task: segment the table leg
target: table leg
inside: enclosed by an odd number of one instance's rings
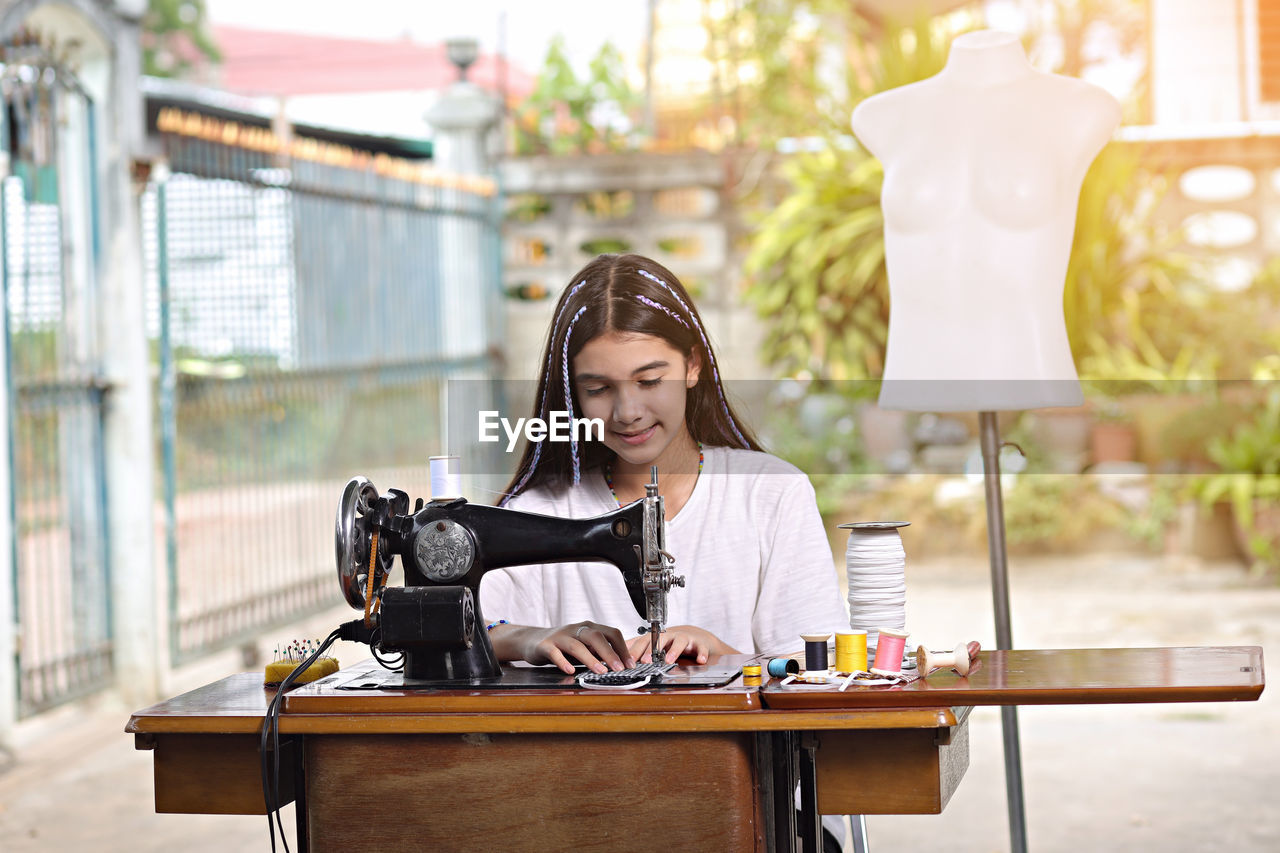
[[[817,806],[817,793],[816,752],[818,744],[817,734],[813,732],[801,732],[799,736],[799,764],[800,814],[799,823],[801,850],[805,853],[822,853],[822,829],[821,818]]]
[[[296,751],[297,759],[294,764],[295,814],[296,840],[296,848],[299,853],[308,853],[309,847],[308,820],[305,767],[306,763],[304,739],[303,735],[297,735],[296,740]]]
[[[773,732],[762,732],[757,735],[757,775],[760,780],[760,792],[765,824],[764,836],[770,853],[795,853],[798,832],[795,793],[798,782],[796,733],[787,731]]]
[[[869,853],[869,844],[866,826],[866,819],[865,815],[850,815],[852,835],[853,853]]]

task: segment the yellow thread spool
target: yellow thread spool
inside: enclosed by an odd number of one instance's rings
[[[835,641],[836,670],[840,672],[866,672],[868,667],[867,648],[867,631],[859,629],[855,629],[845,633],[836,633]]]

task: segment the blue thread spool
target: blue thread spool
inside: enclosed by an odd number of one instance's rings
[[[791,674],[796,674],[800,672],[799,662],[793,658],[773,658],[768,661],[767,666],[767,671],[772,677],[783,678]]]

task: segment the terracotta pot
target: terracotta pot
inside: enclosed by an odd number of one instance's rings
[[[1185,501],[1179,505],[1174,519],[1166,528],[1164,551],[1167,556],[1180,557],[1192,557],[1209,561],[1240,559],[1242,555],[1233,514],[1229,502],[1221,501],[1206,509],[1193,501]]]
[[[1090,433],[1090,454],[1092,465],[1107,462],[1121,462],[1134,461],[1137,457],[1137,432],[1131,424],[1115,422],[1096,422]]]

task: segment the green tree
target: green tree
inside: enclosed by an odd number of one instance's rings
[[[1156,169],[1145,166],[1142,148],[1112,142],[1097,156],[1086,175],[1078,201],[1075,228],[1064,293],[1064,316],[1074,359],[1082,377],[1103,380],[1151,381],[1212,378],[1218,359],[1202,340],[1191,346],[1187,338],[1156,331],[1152,319],[1186,319],[1185,309],[1195,287],[1190,259],[1181,248],[1181,233],[1161,231],[1153,215],[1163,192],[1164,179]]]
[[[927,20],[886,32],[877,43],[855,39],[842,54],[851,60],[845,81],[848,88],[844,105],[819,107],[828,116],[814,125],[820,132],[815,151],[797,153],[783,168],[790,190],[780,204],[764,217],[754,235],[745,267],[751,279],[747,297],[771,321],[765,344],[765,358],[790,375],[805,374],[819,380],[878,378],[883,368],[889,306],[880,199],[883,170],[880,162],[860,147],[850,144],[845,129],[854,104],[866,96],[930,77],[943,67],[950,35]],[[788,82],[763,76],[762,91],[778,88],[780,100]],[[791,112],[787,121],[804,121],[803,110]],[[848,31],[863,27],[854,20],[848,20]]]
[[[181,77],[202,62],[219,62],[222,56],[208,31],[208,17],[204,0],[149,0],[149,5],[142,22],[142,38],[144,73],[151,76],[164,77]]]
[[[579,78],[566,54],[563,36],[557,35],[552,41],[532,94],[515,114],[515,152],[520,155],[590,153],[621,150],[635,145],[637,139],[638,113],[643,101],[629,83],[621,53],[607,41],[590,62],[586,79]]]
[[[836,138],[847,134],[849,114],[860,94],[877,89],[866,80],[866,69],[879,67],[871,55],[876,51],[872,25],[856,11],[856,4],[836,0],[741,0],[731,14],[706,18],[708,38],[707,54],[723,91],[722,97],[730,100],[739,128],[739,143],[767,149],[781,138],[800,137]]]
[[[1046,30],[1036,34],[1036,41],[1052,41],[1058,43],[1060,60],[1053,71],[1074,77],[1082,77],[1098,57],[1090,48],[1090,41],[1105,41],[1111,48],[1112,58],[1140,59],[1145,67],[1147,41],[1149,37],[1148,0],[1056,0],[1047,10]],[[1143,93],[1139,92],[1133,100],[1135,107]]]

